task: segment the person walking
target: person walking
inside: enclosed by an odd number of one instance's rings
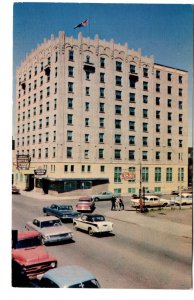
[[[119,200],[119,205],[121,210],[124,210],[124,203],[121,197]]]
[[[116,199],[116,210],[119,210],[120,212],[120,200],[118,196]]]
[[[115,208],[116,198],[113,196],[111,200],[112,206],[111,205],[111,210],[115,210],[116,206]]]

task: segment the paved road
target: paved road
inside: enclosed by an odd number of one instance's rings
[[[152,289],[190,289],[192,276],[192,227],[188,225],[181,225],[176,223],[154,219],[138,213],[129,210],[117,212],[110,211],[110,202],[107,201],[103,202],[97,202],[97,207],[96,211],[105,214],[109,220],[114,222],[114,234],[107,237],[91,237],[84,233],[79,231],[74,232],[74,237],[75,243],[72,243],[47,247],[48,251],[56,256],[60,265],[69,264],[79,264],[87,268],[96,275],[103,288]],[[13,197],[13,228],[23,229],[26,222],[30,220],[34,217],[42,214],[42,207],[57,201],[49,200],[30,198],[21,195]],[[71,202],[74,206],[76,199],[64,199],[60,202],[67,203]],[[126,209],[130,209],[129,203],[126,203]],[[67,225],[72,229],[72,224]]]

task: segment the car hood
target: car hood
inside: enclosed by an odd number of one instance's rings
[[[56,226],[44,228],[40,228],[39,232],[44,235],[50,235],[61,234],[70,233],[71,231],[68,227],[61,225],[60,226]]]
[[[50,258],[44,246],[40,246],[36,247],[27,248],[17,249],[13,249],[12,252],[12,258],[15,260],[20,261],[20,263],[22,263],[26,265],[40,262],[44,260],[48,260]]]

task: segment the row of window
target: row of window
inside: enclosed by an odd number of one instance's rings
[[[52,147],[52,149],[49,148],[43,148],[45,149],[39,148],[38,151],[38,158],[43,158],[41,157],[48,158],[49,156],[49,149],[53,152],[51,154],[54,159],[56,156],[56,147]],[[139,160],[140,159],[139,154],[136,158],[137,152],[138,151],[132,150],[128,150],[128,160],[131,161]],[[117,160],[121,160],[122,158],[122,150],[120,149],[114,149],[114,159]],[[73,158],[73,147],[66,147],[66,157],[69,158]],[[101,149],[98,149],[98,158],[100,159],[104,159],[105,151],[103,148],[99,148]],[[142,151],[141,156],[141,160],[146,161],[148,160],[148,155],[149,151]],[[173,152],[170,151],[166,153],[166,159],[170,162],[173,158]],[[89,159],[90,157],[90,150],[85,148],[84,153],[84,159]],[[161,152],[159,151],[155,151],[155,156],[155,160],[161,160]],[[178,159],[181,160],[183,159],[182,153],[178,153]],[[35,158],[35,149],[32,149],[32,158]],[[29,154],[29,148],[26,153]],[[126,150],[124,154],[126,157]],[[24,152],[24,151],[25,150],[21,151]]]

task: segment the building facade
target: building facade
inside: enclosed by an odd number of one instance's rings
[[[187,120],[187,94],[188,72],[155,63],[153,56],[148,57],[142,56],[140,48],[137,52],[126,45],[116,44],[112,41],[100,40],[96,34],[95,39],[84,38],[80,32],[77,39],[67,37],[63,31],[56,38],[52,35],[28,55],[17,70],[16,97],[16,155],[30,155],[30,167],[26,170],[21,168],[15,163],[14,175],[15,183],[43,189],[45,193],[58,193],[68,192],[110,190],[124,194],[138,193],[140,185],[149,191],[162,192],[167,192],[187,186],[188,161]],[[45,170],[44,176],[36,175],[39,169]]]

